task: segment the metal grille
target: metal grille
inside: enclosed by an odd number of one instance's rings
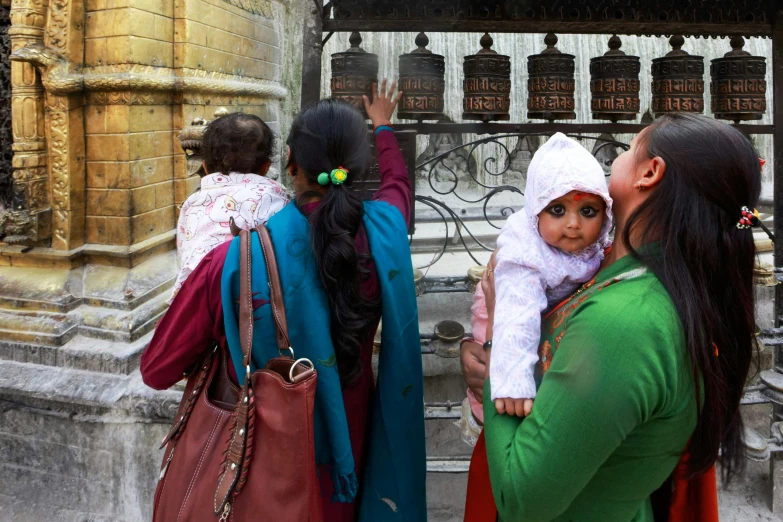
[[[11,73],[10,60],[11,44],[8,32],[10,25],[10,12],[8,8],[0,5],[0,206],[8,207],[10,203],[12,178],[12,168],[11,164],[12,156],[11,97]]]

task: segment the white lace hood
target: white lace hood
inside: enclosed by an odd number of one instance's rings
[[[611,210],[612,200],[609,194],[604,171],[594,156],[575,140],[557,132],[534,154],[528,169],[524,209],[529,225],[538,233],[538,214],[552,201],[574,190],[600,196],[606,203],[606,217],[598,242],[603,249],[609,245],[608,235],[612,227],[613,219]]]

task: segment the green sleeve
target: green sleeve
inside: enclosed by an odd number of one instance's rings
[[[602,465],[633,429],[651,416],[666,398],[667,377],[660,353],[675,352],[681,344],[679,323],[668,314],[664,317],[640,305],[640,297],[622,299],[605,289],[604,294],[583,304],[569,320],[566,332],[537,393],[532,414],[524,420],[506,415],[498,415],[490,398],[489,382],[485,383],[484,403],[487,452],[493,493],[501,518],[505,520],[550,521],[565,511]]]

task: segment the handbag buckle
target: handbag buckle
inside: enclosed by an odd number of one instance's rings
[[[289,382],[294,383],[294,378],[293,373],[298,364],[305,363],[309,364],[310,369],[314,371],[314,367],[313,362],[306,358],[300,358],[293,363],[289,371]]]

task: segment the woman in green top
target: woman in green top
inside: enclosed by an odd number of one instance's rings
[[[494,501],[502,521],[653,521],[650,496],[671,474],[687,446],[689,451],[688,471],[695,476],[713,467],[720,446],[722,470],[727,479],[743,464],[739,403],[754,348],[754,305],[752,275],[755,252],[752,232],[744,226],[743,207],[754,208],[760,193],[760,158],[746,137],[733,127],[702,116],[678,114],[659,118],[631,142],[631,148],[613,162],[609,190],[614,201],[615,241],[595,279],[544,317],[538,370],[540,383],[532,413],[525,419],[497,414],[483,379],[485,354],[466,342],[461,362],[470,387],[479,397],[484,383],[486,449]],[[494,292],[491,269],[484,284],[490,318],[487,339],[491,339]]]

